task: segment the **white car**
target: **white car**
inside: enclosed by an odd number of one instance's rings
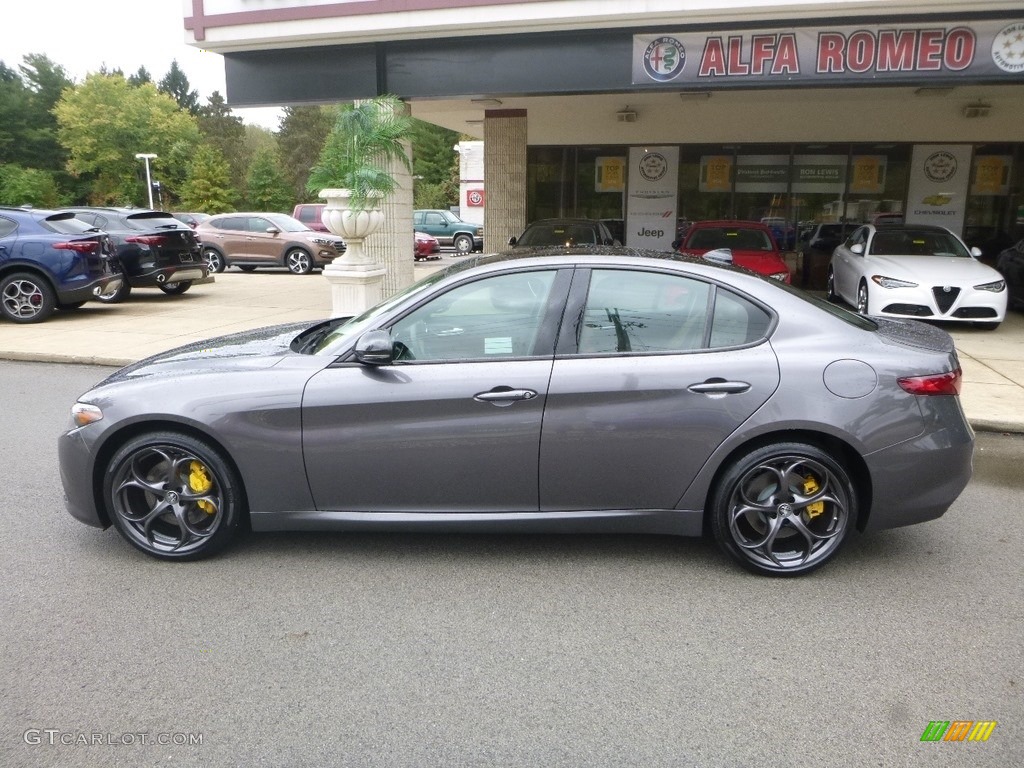
[[[969,249],[959,237],[943,227],[924,225],[865,225],[856,229],[847,240],[834,250],[827,275],[827,292],[830,300],[842,299],[856,308],[860,314],[972,323],[992,331],[1003,321],[1007,307],[1008,293],[1003,275],[976,259],[982,254],[978,248]]]

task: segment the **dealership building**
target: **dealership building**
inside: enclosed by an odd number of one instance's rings
[[[531,219],[571,215],[609,220],[629,246],[667,248],[685,222],[710,218],[765,219],[791,232],[818,222],[863,222],[885,213],[900,214],[909,222],[941,223],[981,245],[1024,235],[1024,8],[1021,1],[891,0],[645,0],[359,0],[184,0],[186,33],[191,43],[225,56],[227,100],[234,107],[329,104],[394,93],[409,105],[413,116],[483,140],[483,179],[461,207],[486,205],[485,250],[498,250]],[[411,216],[411,194],[398,198],[392,218],[401,228]]]

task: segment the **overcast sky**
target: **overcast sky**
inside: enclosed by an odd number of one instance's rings
[[[186,44],[182,0],[6,0],[0,58],[8,67],[16,70],[26,54],[41,53],[65,69],[73,80],[80,83],[87,74],[97,71],[105,64],[108,69],[120,68],[128,77],[144,65],[156,83],[166,74],[175,59],[204,104],[214,90],[226,98],[223,57]],[[240,109],[233,112],[248,122],[276,130],[279,111],[274,109]]]

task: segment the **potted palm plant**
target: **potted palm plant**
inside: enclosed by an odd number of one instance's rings
[[[329,230],[345,239],[347,247],[345,256],[334,261],[349,265],[368,264],[369,260],[363,250],[363,240],[378,229],[383,220],[381,205],[384,198],[396,190],[397,182],[386,169],[388,161],[398,161],[411,171],[411,164],[403,142],[410,134],[413,120],[404,113],[404,105],[394,96],[387,95],[343,106],[308,180],[308,189],[327,201],[321,221]]]

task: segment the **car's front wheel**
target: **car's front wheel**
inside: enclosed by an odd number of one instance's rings
[[[202,252],[202,256],[206,263],[210,273],[222,273],[226,266],[225,260],[221,253],[212,247],[205,247]]]
[[[802,575],[820,567],[837,553],[857,514],[855,489],[845,466],[817,447],[809,444],[785,442],[758,448],[741,457],[727,469],[715,487],[710,508],[712,532],[720,547],[748,570],[764,575]]]
[[[294,248],[289,250],[285,257],[285,264],[291,273],[301,275],[307,274],[311,271],[313,266],[310,254],[301,248]]]
[[[826,285],[826,294],[827,300],[834,303],[838,301],[839,299],[835,289],[835,281],[834,270],[830,267],[827,272]]]
[[[858,288],[857,297],[856,309],[859,314],[864,315],[869,314],[869,307],[868,288],[866,282],[862,280]]]
[[[167,295],[179,295],[184,293],[189,290],[193,283],[192,281],[177,281],[179,282],[164,283],[157,286]]]
[[[104,497],[110,518],[123,537],[136,548],[156,558],[172,560],[191,560],[211,555],[227,546],[237,534],[244,516],[244,496],[238,475],[220,452],[204,441],[185,434],[161,431],[136,436],[118,450],[105,471]]]
[[[465,234],[461,234],[454,237],[453,244],[458,254],[463,255],[470,254],[473,250],[473,238]]]
[[[40,322],[52,315],[57,306],[55,294],[51,286],[44,278],[30,272],[16,272],[5,277],[0,283],[0,310],[6,318],[14,322],[26,324]]]

